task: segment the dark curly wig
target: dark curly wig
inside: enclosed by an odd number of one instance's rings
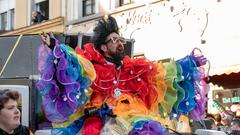
[[[93,42],[96,49],[102,54],[103,54],[103,51],[101,50],[101,46],[103,43],[104,45],[107,38],[107,36],[114,32],[118,34],[119,34],[119,30],[116,20],[112,16],[108,15],[99,20],[96,26],[93,31],[94,33],[93,37],[92,38],[92,42]]]

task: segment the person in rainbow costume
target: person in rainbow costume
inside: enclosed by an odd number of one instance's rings
[[[108,15],[99,20],[94,30],[94,34],[92,39],[92,43],[87,43],[83,49],[77,48],[74,50],[68,46],[60,43],[51,35],[47,34],[41,35],[43,43],[39,50],[39,63],[38,67],[42,78],[37,82],[37,86],[42,95],[42,104],[45,116],[53,125],[52,134],[66,134],[74,135],[78,133],[85,135],[97,135],[101,134],[114,135],[122,135],[126,134],[135,135],[141,134],[162,135],[169,134],[166,128],[160,124],[160,119],[167,116],[177,118],[181,115],[188,115],[194,120],[199,120],[204,117],[205,107],[207,100],[206,95],[208,91],[208,84],[203,80],[206,76],[202,67],[207,61],[203,55],[196,55],[193,53],[177,61],[171,60],[165,63],[159,62],[153,62],[142,58],[132,59],[124,54],[124,45],[127,41],[119,35],[119,29],[116,21],[113,17]]]

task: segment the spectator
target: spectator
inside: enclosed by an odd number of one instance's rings
[[[228,113],[224,113],[222,119],[223,127],[222,125],[221,131],[224,131],[226,133],[230,133],[230,129],[232,120],[233,120],[233,116],[232,115]]]
[[[236,116],[239,117],[240,117],[240,110],[239,108],[236,112]]]
[[[213,118],[209,118],[208,122],[209,120],[209,125],[210,125],[208,129],[217,130],[217,126],[214,119]]]
[[[222,118],[220,114],[216,114],[214,117],[216,121],[217,126],[223,126],[222,122],[221,124]]]
[[[220,114],[218,114],[214,115],[214,116],[217,128],[218,131],[223,131],[224,126],[223,126],[222,122],[222,118]]]
[[[237,118],[233,119],[233,121],[231,123],[231,131],[230,135],[240,135],[240,119],[238,118]]]
[[[0,90],[0,135],[32,135],[32,132],[26,127],[20,124],[20,112],[18,108],[19,93],[17,91],[13,91],[8,89],[3,89],[5,90]]]
[[[205,121],[204,119],[205,123],[207,129],[217,130],[217,123],[215,118],[214,115],[210,114],[206,114],[206,118]]]
[[[38,23],[40,23],[44,21],[48,20],[48,18],[40,13],[41,12],[35,11],[33,11],[32,14],[32,22],[33,24]]]

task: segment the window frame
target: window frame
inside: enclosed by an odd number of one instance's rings
[[[0,13],[0,31],[7,31],[8,29],[8,25],[7,27],[8,23],[8,11]],[[3,23],[3,19],[5,19],[5,20]],[[4,17],[5,15],[5,18]]]
[[[82,17],[90,16],[91,15],[96,14],[96,0],[86,0],[82,0]],[[89,7],[91,11],[89,12],[91,13],[87,13],[87,7]],[[91,3],[86,4],[88,1]]]
[[[66,8],[67,6],[65,14],[66,20],[65,26],[68,26],[79,23],[84,22],[98,18],[104,14],[99,12],[102,12],[98,9],[100,9],[100,4],[101,0],[94,0],[95,4],[95,12],[92,14],[86,15],[88,16],[83,16],[83,8],[79,8],[79,7],[83,7],[83,0],[79,1],[80,0],[76,0],[79,2],[75,3],[77,2],[74,3],[74,1],[75,0],[67,0],[66,3]],[[73,4],[77,5],[78,8],[76,9],[75,10]],[[77,13],[77,14],[74,13],[78,12]]]
[[[10,18],[9,16],[10,22],[9,20],[10,24],[9,22],[10,27],[9,25],[10,29],[10,30],[14,30],[15,22],[15,8],[9,10],[9,14]]]
[[[133,4],[134,3],[134,0],[119,0],[119,4],[118,7],[121,7],[126,5]],[[128,1],[127,3],[126,1]],[[126,3],[125,2],[126,2]]]
[[[0,13],[0,31],[3,32],[10,31],[14,29],[15,19],[15,4],[16,6],[15,0],[3,0],[1,1],[0,2],[0,10],[1,8]],[[3,16],[3,13],[5,17],[1,17]],[[13,13],[12,15],[12,11],[14,11]]]
[[[43,1],[36,2],[34,1],[35,10],[40,12],[40,13],[48,18],[49,18],[49,0],[41,0]],[[42,8],[40,7],[42,3],[43,4],[46,3],[47,7],[44,8],[47,8],[43,10],[39,8]]]
[[[70,21],[78,20],[80,17],[81,12],[80,8],[76,8],[79,7],[81,7],[82,3],[81,5],[81,1],[77,0],[67,0],[66,3],[66,8],[67,6],[66,11],[68,12],[64,12],[67,14],[65,14],[67,22],[72,22]]]
[[[118,8],[124,7],[135,3],[135,0],[112,0],[114,3],[113,7],[114,6],[113,8],[114,10]]]

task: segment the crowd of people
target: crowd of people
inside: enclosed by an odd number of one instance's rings
[[[239,117],[235,117],[235,116],[226,112],[227,113],[220,113],[212,115],[211,114],[207,115],[206,120],[209,121],[209,126],[206,128],[209,129],[214,130],[221,131],[229,135],[240,135],[240,119]]]

